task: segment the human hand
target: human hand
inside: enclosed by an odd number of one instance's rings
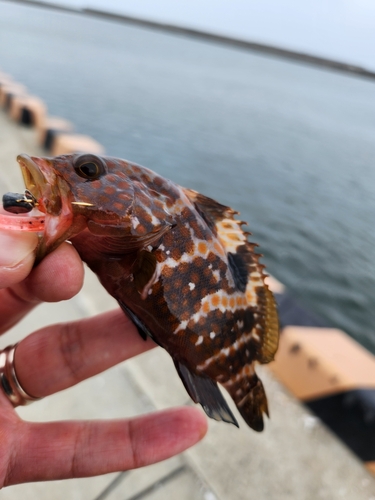
[[[198,409],[186,407],[167,410],[131,419],[104,421],[71,421],[40,423],[24,422],[18,415],[0,385],[0,487],[25,482],[91,476],[144,466],[170,457],[193,445],[203,437],[207,428],[206,419]],[[18,344],[14,362],[16,374],[22,388],[34,398],[44,397],[74,385],[120,362],[147,350],[155,345],[149,340],[144,343],[133,324],[119,309],[83,320],[45,327],[29,335]],[[83,278],[83,265],[73,246],[66,243],[45,258],[36,268],[32,269],[37,238],[33,233],[8,232],[0,231],[0,334],[4,333],[30,311],[34,306],[43,301],[53,302],[71,298],[81,289]]]

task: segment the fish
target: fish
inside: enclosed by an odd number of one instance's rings
[[[227,390],[244,420],[256,432],[264,429],[263,415],[269,415],[267,399],[263,385],[255,370],[256,363],[268,363],[273,360],[278,346],[279,324],[275,300],[265,281],[264,265],[259,262],[261,255],[254,250],[257,245],[248,241],[249,233],[242,228],[246,223],[237,219],[238,212],[196,191],[181,186],[140,165],[121,159],[90,154],[76,154],[53,157],[33,157],[23,154],[17,157],[25,182],[27,198],[7,193],[8,205],[23,203],[20,212],[36,206],[43,216],[43,231],[37,251],[37,263],[67,239],[76,248],[81,258],[98,277],[102,285],[117,301],[122,310],[134,322],[143,339],[150,338],[169,353],[186,390],[193,401],[200,404],[209,417],[238,426],[238,422],[219,388],[219,384]],[[10,211],[17,213],[17,208],[10,206]]]

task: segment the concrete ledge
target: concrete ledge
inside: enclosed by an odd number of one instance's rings
[[[281,336],[280,346],[274,362],[270,364],[270,369],[292,394],[302,401],[360,458],[371,472],[375,473],[375,357],[343,332],[335,329],[294,326],[285,327]]]
[[[271,291],[275,294],[281,294],[285,292],[285,286],[274,277],[269,275],[265,278],[265,282],[268,286]]]
[[[72,123],[67,120],[58,117],[54,117],[46,116],[38,128],[38,141],[39,145],[48,151],[51,151],[56,137],[60,134],[72,134],[74,128]]]
[[[279,348],[275,360],[270,366],[271,370],[286,387],[298,398],[304,400],[316,398],[343,391],[361,388],[375,388],[375,358],[369,352],[343,332],[337,329],[289,326],[283,330]]]
[[[36,127],[41,126],[45,118],[47,112],[47,108],[43,101],[37,97],[29,95],[14,95],[11,100],[8,112],[10,117],[19,124]]]
[[[43,101],[39,98],[28,94],[25,86],[12,80],[11,76],[0,71],[0,105],[8,114],[10,118],[19,124],[29,126],[37,130],[37,140],[35,146],[40,145],[54,156],[79,152],[84,152],[98,154],[104,154],[104,148],[96,141],[88,136],[73,133],[73,125],[68,121],[64,119],[56,117],[49,117],[47,114],[47,107]]]
[[[27,90],[25,86],[21,84],[14,82],[8,82],[0,86],[0,105],[3,109],[8,110],[10,109],[13,96],[24,96],[27,94]]]
[[[56,156],[67,154],[70,154],[78,152],[84,152],[96,154],[104,154],[104,148],[96,141],[90,137],[85,135],[75,134],[58,134],[54,139],[51,150],[51,155]]]

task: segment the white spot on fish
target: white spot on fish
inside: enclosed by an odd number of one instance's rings
[[[228,347],[229,348],[225,348],[221,349],[220,353],[227,357],[228,357],[228,356],[230,353],[230,348]]]
[[[211,331],[213,332],[210,332],[210,338],[213,339],[214,339],[216,335],[215,332]]]
[[[137,227],[140,223],[137,217],[135,217],[135,216],[131,218],[131,221],[133,229],[136,229]]]
[[[214,270],[216,271],[212,271],[214,272],[212,273],[217,282],[219,282],[220,278],[220,272],[218,270]]]
[[[160,224],[159,218],[158,220],[151,212],[151,223],[155,226],[159,226]]]
[[[196,346],[200,345],[203,341],[203,336],[199,336],[198,339],[195,344]]]
[[[195,284],[191,282],[189,283],[189,287],[191,291],[194,290],[195,286]]]
[[[188,322],[188,320],[183,320],[173,333],[176,334],[180,331],[183,330],[185,330],[187,326]]]

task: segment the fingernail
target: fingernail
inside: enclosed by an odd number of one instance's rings
[[[34,233],[27,233],[11,231],[0,231],[0,267],[14,267],[21,263],[25,259],[34,251],[38,243],[38,236]]]

